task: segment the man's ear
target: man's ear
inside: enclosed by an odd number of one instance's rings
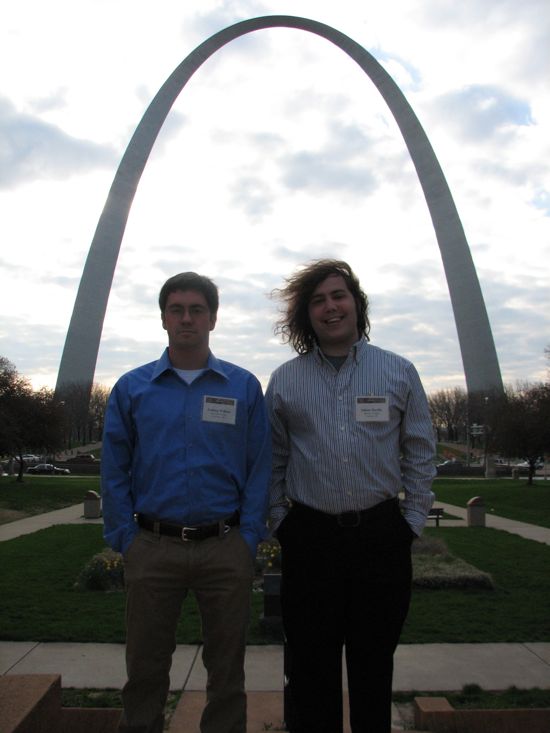
[[[166,330],[166,324],[165,319],[164,312],[161,311],[161,321],[163,329]]]
[[[213,331],[216,325],[217,318],[217,314],[212,315],[211,313],[210,318],[210,331]]]

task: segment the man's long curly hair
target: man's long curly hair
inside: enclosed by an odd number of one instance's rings
[[[318,285],[331,275],[342,276],[356,303],[358,333],[368,339],[370,328],[368,316],[368,298],[361,288],[357,277],[346,262],[333,259],[317,259],[300,269],[293,275],[285,280],[287,286],[272,291],[272,296],[284,302],[284,309],[274,328],[275,335],[280,335],[284,343],[289,343],[299,355],[310,352],[318,341],[310,321],[308,309],[311,298]]]

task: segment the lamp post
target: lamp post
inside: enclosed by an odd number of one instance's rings
[[[469,435],[473,438],[473,442],[479,436],[485,435],[485,425],[474,423],[469,427]]]

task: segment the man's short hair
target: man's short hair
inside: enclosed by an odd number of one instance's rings
[[[275,326],[275,335],[281,335],[284,343],[289,343],[298,354],[304,354],[312,350],[317,341],[309,316],[309,303],[314,292],[318,285],[331,275],[342,276],[356,303],[358,334],[368,339],[370,324],[368,317],[368,298],[361,288],[358,279],[346,262],[333,259],[321,259],[313,261],[285,280],[286,284],[285,288],[273,290],[272,296],[280,298],[286,306]]]
[[[215,316],[218,310],[219,302],[218,288],[212,280],[205,276],[200,275],[194,272],[184,272],[171,277],[165,282],[160,291],[159,296],[159,304],[161,313],[164,313],[168,296],[171,292],[194,290],[202,293],[207,303],[211,315]]]

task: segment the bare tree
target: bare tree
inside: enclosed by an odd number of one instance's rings
[[[102,438],[105,414],[110,393],[110,389],[104,385],[93,383],[88,411],[88,433],[90,442],[100,441]]]
[[[0,453],[19,459],[19,469],[18,480],[22,482],[25,465],[23,459],[23,454],[28,451],[45,452],[55,451],[62,446],[62,426],[63,422],[62,407],[54,398],[53,391],[45,389],[34,391],[29,382],[18,374],[15,366],[4,357],[0,357]]]
[[[86,385],[82,385],[78,383],[73,383],[65,386],[60,394],[63,400],[65,416],[65,446],[70,449],[76,445],[80,445],[101,440],[103,428],[104,415],[110,391],[106,386],[99,384],[94,384],[90,393]]]
[[[465,437],[468,423],[468,396],[464,389],[457,387],[449,389],[440,390],[428,395],[428,399],[432,420],[437,433],[438,440],[445,439],[452,441],[457,441]]]
[[[541,456],[550,453],[550,383],[522,384],[514,389],[507,389],[505,394],[492,410],[493,416],[492,442],[504,456],[522,458],[529,463],[528,476],[528,484],[532,485],[537,463]]]

